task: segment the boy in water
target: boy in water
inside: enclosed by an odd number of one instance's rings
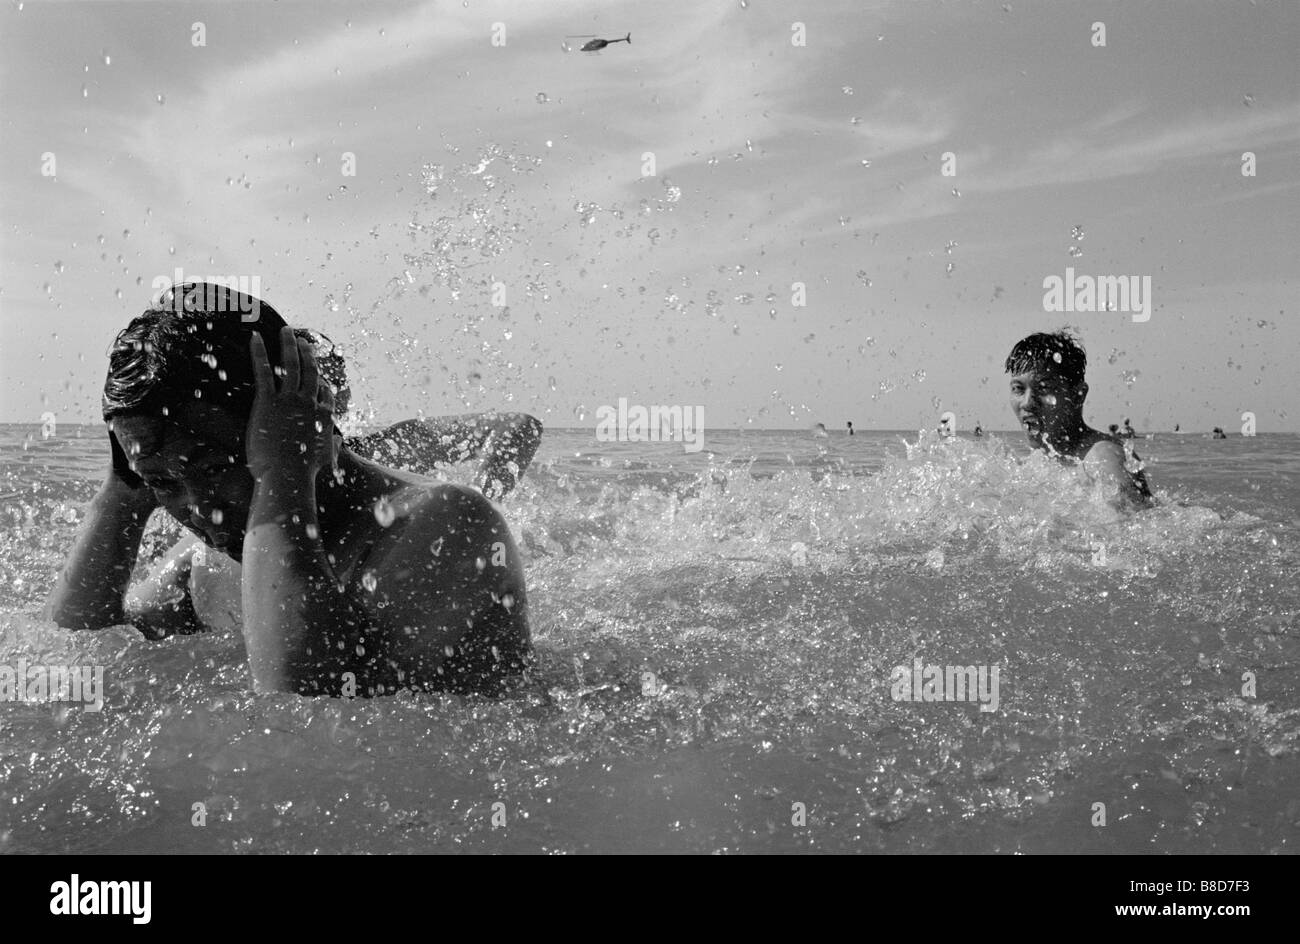
[[[184,615],[185,603],[127,614],[126,593],[145,524],[155,507],[162,507],[215,551],[241,563],[242,630],[256,690],[340,695],[388,694],[402,688],[491,692],[524,668],[530,645],[522,565],[508,527],[486,497],[466,487],[439,484],[369,462],[347,448],[333,425],[333,392],[321,379],[311,343],[296,336],[271,306],[219,285],[185,285],[131,323],[119,336],[111,353],[103,403],[112,453],[111,467],[47,604],[47,617],[66,628],[95,628],[134,620],[157,627]]]
[[[1076,462],[1095,480],[1106,484],[1120,506],[1146,505],[1151,500],[1151,493],[1135,453],[1129,462],[1122,438],[1090,428],[1083,420],[1082,409],[1088,390],[1085,380],[1086,355],[1081,345],[1065,329],[1054,333],[1034,333],[1017,343],[1006,360],[1005,369],[1010,376],[1011,405],[1017,419],[1026,430],[1031,445],[1067,462]]]
[[[490,498],[501,499],[513,489],[538,449],[543,425],[530,415],[511,413],[485,413],[402,421],[382,431],[343,439],[343,445],[356,455],[396,469],[423,475],[433,473],[439,465],[482,458],[475,484]],[[203,541],[185,536],[155,563],[147,576],[128,590],[124,609],[129,620],[151,638],[213,630],[238,629],[242,625],[241,600],[242,570],[238,561],[218,553],[209,553]],[[294,328],[294,336],[311,342],[321,378],[333,391],[335,420],[347,415],[351,393],[344,360],[333,343],[323,335],[304,328]]]

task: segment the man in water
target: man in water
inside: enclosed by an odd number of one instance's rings
[[[541,439],[542,424],[530,415],[510,413],[485,413],[402,421],[382,431],[342,440],[345,447],[355,454],[395,469],[424,475],[433,473],[439,465],[483,457],[475,483],[488,498],[501,499],[513,489],[534,455]],[[185,536],[153,564],[149,574],[129,589],[124,605],[128,618],[150,638],[212,630],[239,629],[242,624],[241,600],[242,570],[238,562],[220,553],[209,553],[203,540]],[[351,394],[344,360],[334,344],[325,336],[304,328],[295,328],[295,336],[311,343],[321,379],[331,386],[336,421],[347,415]]]
[[[848,435],[853,436],[854,434],[853,425],[851,421],[847,422]]]
[[[146,520],[160,506],[217,552],[241,563],[242,631],[256,690],[339,695],[389,694],[402,688],[491,692],[524,669],[530,647],[522,563],[506,523],[485,496],[467,487],[439,484],[368,461],[348,449],[332,423],[333,393],[321,380],[310,342],[298,338],[271,306],[217,285],[185,285],[128,325],[111,350],[103,406],[112,452],[111,467],[46,606],[49,618],[65,628],[88,629],[137,620],[147,626],[173,621],[188,602],[161,605],[162,612],[126,612],[127,589]]]
[[[1152,495],[1135,453],[1129,461],[1122,438],[1090,428],[1084,421],[1082,411],[1088,388],[1085,381],[1086,355],[1080,343],[1066,331],[1062,330],[1055,333],[1034,333],[1017,343],[1006,360],[1005,371],[1009,374],[1011,405],[1017,419],[1026,430],[1031,445],[1066,462],[1078,463],[1088,475],[1112,488],[1116,503],[1122,506],[1146,505]]]

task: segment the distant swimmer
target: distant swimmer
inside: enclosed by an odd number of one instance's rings
[[[1213,439],[1228,439],[1227,435],[1222,428],[1216,426],[1213,430]]]
[[[1119,437],[1119,428],[1118,424],[1113,423],[1108,426],[1109,433],[1113,436]]]
[[[112,461],[47,602],[46,617],[64,629],[93,629],[131,623],[156,636],[169,625],[182,632],[194,622],[193,602],[184,586],[141,596],[129,592],[147,518],[163,509],[203,542],[203,552],[241,563],[241,626],[249,674],[256,691],[351,697],[417,689],[491,693],[525,670],[531,651],[522,557],[501,514],[483,493],[383,467],[352,452],[333,423],[334,391],[321,377],[312,342],[300,337],[269,304],[220,286],[189,283],[172,291],[119,332],[110,353],[102,405]]]
[[[815,424],[812,431],[815,437],[820,438],[828,437],[828,432],[824,424],[819,422]]]
[[[1137,434],[1131,424],[1130,420],[1126,417],[1124,420],[1124,426],[1121,434],[1122,438],[1128,439],[1135,438]]]
[[[983,433],[982,426],[978,419],[973,430],[973,435],[977,438],[982,437]]]
[[[850,420],[847,424],[848,435],[852,436],[854,435],[853,424]]]
[[[1180,425],[1176,422],[1173,432],[1175,433],[1179,433],[1180,431]]]
[[[1111,485],[1119,505],[1145,505],[1151,500],[1151,492],[1141,467],[1141,460],[1121,438],[1090,428],[1083,420],[1082,410],[1088,390],[1085,380],[1086,354],[1077,340],[1064,330],[1054,333],[1035,333],[1017,342],[1007,358],[1004,368],[1009,377],[1011,408],[1026,432],[1031,445],[1067,462],[1077,462],[1092,479]]]
[[[591,52],[598,51],[612,44],[620,42],[627,42],[630,46],[630,31],[625,37],[608,40],[600,38],[595,38],[591,39],[581,47],[580,51],[585,52]],[[580,36],[572,36],[569,38],[583,38]]]

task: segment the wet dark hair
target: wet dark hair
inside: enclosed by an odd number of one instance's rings
[[[159,302],[134,319],[117,336],[110,351],[102,405],[104,420],[123,414],[156,413],[192,398],[201,398],[244,419],[250,413],[255,391],[249,348],[250,333],[256,330],[263,338],[271,364],[280,363],[279,332],[286,322],[271,306],[251,296],[211,283],[189,283],[166,291]]]
[[[1059,378],[1069,385],[1074,386],[1084,382],[1086,366],[1086,354],[1081,342],[1068,329],[1064,328],[1053,333],[1037,333],[1027,336],[1015,345],[1005,362],[1005,373],[1018,374],[1031,371]]]

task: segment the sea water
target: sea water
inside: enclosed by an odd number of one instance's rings
[[[0,427],[0,664],[102,666],[103,710],[55,701],[0,703],[0,850],[7,852],[850,852],[1287,852],[1300,840],[1300,645],[1300,436],[1160,436],[1138,444],[1159,502],[1152,510],[1122,516],[1070,472],[1028,451],[1018,433],[942,440],[930,434],[709,430],[698,454],[671,443],[598,443],[592,429],[549,429],[521,486],[500,505],[524,555],[537,662],[522,690],[500,700],[409,694],[355,701],[252,693],[242,639],[234,629],[151,642],[129,627],[70,633],[40,619],[40,609],[109,461],[101,427]],[[922,664],[998,668],[999,703],[896,700],[890,674]],[[156,556],[180,532],[160,515],[151,523],[141,557]],[[446,477],[469,483],[474,469],[456,466]]]

